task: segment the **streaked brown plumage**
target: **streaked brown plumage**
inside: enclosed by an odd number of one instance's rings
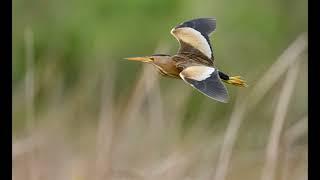
[[[226,83],[241,87],[245,87],[247,86],[244,80],[239,76],[230,77],[226,74],[220,71],[214,67],[214,57],[211,44],[208,36],[215,30],[216,26],[215,18],[200,18],[184,22],[171,30],[171,34],[179,41],[180,47],[176,55],[155,54],[151,56],[128,58],[125,59],[144,62],[153,64],[158,70],[161,75],[168,77],[182,79],[193,87],[209,97],[221,102],[228,102],[228,94],[226,89],[221,80]]]

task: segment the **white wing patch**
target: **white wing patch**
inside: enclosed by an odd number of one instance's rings
[[[218,73],[214,68],[206,66],[191,66],[186,68],[179,74],[182,79],[188,84],[199,91],[203,94],[207,96],[220,102],[224,102],[224,103],[228,102],[228,93],[226,88],[223,83],[222,83]]]
[[[179,28],[175,29],[174,27],[171,31],[171,33],[179,42],[180,40],[182,41],[189,44],[200,51],[209,58],[211,58],[212,54],[212,52],[210,48],[210,46],[204,36],[198,31],[192,28],[188,27],[182,27],[184,28]]]
[[[198,81],[202,81],[208,78],[215,70],[215,68],[206,66],[190,66],[185,69],[179,74],[182,79],[185,80],[184,78],[187,78],[192,79]]]

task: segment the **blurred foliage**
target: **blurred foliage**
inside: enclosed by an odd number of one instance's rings
[[[252,92],[257,82],[284,51],[300,34],[307,31],[307,0],[157,0],[30,0],[13,0],[13,89],[13,175],[15,179],[63,179],[85,178],[86,173],[90,179],[112,170],[129,171],[133,169],[148,173],[162,169],[197,179],[208,179],[219,164],[220,150],[227,127],[230,127],[233,112],[238,108],[236,100]],[[249,84],[249,88],[238,88],[227,85],[231,101],[227,104],[213,101],[179,80],[159,77],[159,82],[152,73],[146,73],[148,65],[122,60],[126,57],[163,53],[174,54],[180,45],[170,33],[171,28],[183,21],[200,17],[217,17],[217,29],[211,37],[216,67],[231,75],[241,75]],[[235,141],[227,179],[258,179],[263,165],[271,128],[286,74],[282,75],[270,88],[258,104],[245,114]],[[287,172],[287,179],[300,179],[307,174],[307,129],[303,125],[307,120],[308,107],[307,96],[307,52],[304,50],[299,60],[300,69],[285,119],[279,144],[279,157],[277,171]],[[27,59],[27,49],[33,51],[33,57]],[[33,43],[25,41],[28,32],[33,35],[30,39]],[[247,107],[249,101],[242,101]],[[161,176],[157,179],[169,179]],[[290,138],[283,137],[289,133]],[[181,179],[174,176],[170,179]]]
[[[13,90],[18,91],[24,81],[26,70],[26,52],[24,36],[26,29],[30,28],[34,35],[34,66],[36,79],[46,78],[46,83],[54,82],[56,78],[62,80],[62,94],[73,94],[77,89],[76,84],[83,81],[84,75],[91,76],[95,73],[109,71],[111,67],[115,67],[115,92],[114,98],[119,101],[128,98],[142,66],[141,64],[122,61],[124,57],[152,54],[160,46],[165,46],[168,51],[160,52],[174,54],[178,48],[178,43],[169,33],[171,28],[177,24],[192,18],[213,16],[217,18],[217,30],[211,37],[215,53],[216,65],[225,72],[236,75],[243,75],[248,81],[251,86],[260,74],[269,67],[282,52],[295,38],[299,33],[307,31],[307,1],[291,0],[244,0],[240,1],[236,0],[213,1],[205,0],[194,1],[170,0],[153,1],[149,0],[95,0],[91,1],[81,0],[72,0],[68,1],[58,0],[31,0],[27,1],[19,0],[13,0]],[[199,93],[192,91],[192,96],[186,103],[190,105],[185,112],[185,122],[191,121],[202,108],[198,104],[208,105],[212,115],[227,118],[226,112],[232,111],[232,102],[227,106],[223,105],[219,106]],[[40,90],[36,95],[36,112],[41,111],[41,104],[48,95],[48,89]],[[169,86],[177,82],[176,80],[162,79],[161,84],[161,89],[167,92]],[[16,113],[14,117],[15,123],[23,121],[23,114]],[[235,99],[236,88],[229,88],[231,99]],[[301,97],[297,109],[307,105]],[[36,84],[40,84],[40,81],[36,80]],[[96,88],[94,84],[92,88]]]
[[[46,61],[56,61],[62,64],[67,77],[80,70],[82,64],[93,65],[95,61],[102,61],[106,63],[113,61],[121,65],[120,71],[124,79],[138,68],[130,63],[119,62],[125,56],[151,54],[162,40],[171,47],[170,53],[174,54],[179,46],[169,32],[171,28],[182,21],[197,17],[213,16],[217,18],[217,30],[212,37],[213,44],[217,62],[222,69],[236,73],[253,71],[247,66],[263,69],[273,61],[281,52],[299,33],[307,30],[307,1],[290,0],[274,0],[268,1],[258,0],[196,1],[181,1],[164,0],[160,1],[140,0],[129,1],[105,0],[97,0],[91,1],[79,0],[75,1],[49,0],[44,1],[36,0],[25,1],[15,0],[13,4],[13,80],[14,84],[22,78],[25,72],[24,33],[25,28],[31,28],[35,35],[35,59],[40,66]]]

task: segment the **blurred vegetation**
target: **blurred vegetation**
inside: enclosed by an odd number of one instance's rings
[[[116,97],[126,96],[129,90],[125,90],[132,86],[138,71],[143,66],[139,64],[122,61],[123,57],[128,57],[138,55],[147,55],[153,53],[160,43],[164,44],[169,47],[165,53],[175,54],[178,44],[169,32],[172,27],[185,20],[198,17],[209,17],[213,16],[217,18],[217,31],[210,37],[213,43],[217,66],[230,74],[241,74],[251,82],[255,80],[258,75],[268,67],[281,52],[299,33],[307,30],[307,2],[295,0],[289,1],[236,0],[220,1],[173,1],[169,0],[157,1],[141,0],[129,1],[103,0],[87,1],[81,0],[75,1],[49,0],[45,1],[33,0],[28,1],[14,0],[13,5],[13,88],[16,89],[16,85],[23,80],[26,70],[24,31],[29,27],[34,35],[34,52],[35,68],[41,70],[47,64],[53,64],[63,79],[65,88],[71,87],[82,78],[81,73],[83,69],[95,69],[102,64],[105,69],[111,64],[116,64],[117,72],[116,79]],[[206,98],[195,94],[197,99],[194,104]],[[230,88],[232,95],[234,88]],[[196,113],[198,109],[189,113]]]
[[[128,63],[119,62],[123,57],[146,54],[154,51],[160,41],[171,47],[169,53],[175,53],[178,45],[174,38],[169,34],[170,29],[178,23],[191,18],[213,16],[217,18],[217,30],[212,37],[217,63],[223,68],[235,73],[250,72],[249,65],[258,69],[265,69],[281,52],[299,33],[307,30],[307,2],[295,0],[289,1],[278,1],[246,0],[238,1],[234,0],[222,1],[173,1],[169,0],[157,1],[140,0],[130,1],[121,1],[111,0],[105,1],[97,0],[88,2],[83,0],[65,2],[61,0],[53,1],[46,1],[32,0],[28,1],[14,0],[13,5],[14,10],[13,19],[13,44],[14,72],[13,80],[14,84],[22,78],[25,72],[24,33],[25,28],[31,28],[35,35],[35,60],[39,66],[47,61],[58,61],[64,69],[65,77],[72,77],[78,74],[83,64],[94,66],[98,60],[106,63],[112,61],[121,65],[121,79],[129,77],[138,67]]]
[[[159,91],[162,104],[156,107],[162,107],[163,121],[172,121],[176,119],[187,132],[197,124],[205,128],[207,140],[220,137],[228,126],[230,115],[234,109],[236,98],[250,91],[257,81],[270,67],[289,45],[302,33],[307,31],[307,0],[301,0],[210,0],[193,1],[189,0],[163,0],[159,1],[145,0],[94,0],[90,1],[80,0],[27,0],[13,0],[13,9],[13,139],[19,139],[31,134],[27,129],[28,119],[28,105],[34,106],[34,130],[48,123],[61,123],[59,131],[66,131],[72,142],[85,149],[89,148],[86,144],[99,126],[99,118],[104,91],[111,96],[107,101],[111,103],[113,116],[118,128],[127,122],[126,115],[132,105],[135,88],[142,77],[144,65],[123,60],[126,57],[163,53],[174,54],[180,45],[170,33],[171,28],[186,20],[199,17],[217,17],[217,30],[211,37],[217,67],[232,75],[242,75],[248,82],[250,88],[244,89],[228,86],[230,97],[230,103],[224,104],[209,99],[182,82],[174,79],[159,78]],[[265,148],[278,98],[285,75],[270,90],[256,108],[248,113],[241,126],[239,137],[235,147],[245,154],[248,150]],[[303,60],[299,71],[298,84],[295,88],[287,115],[285,127],[288,127],[307,114],[307,60]],[[31,69],[34,74],[34,102],[30,104],[26,98],[28,63],[27,57],[28,51],[27,32],[32,34],[31,40],[32,58]],[[141,126],[155,117],[143,115],[151,110],[146,107],[154,103],[153,98],[146,98],[140,107],[141,120],[134,120]],[[147,127],[139,127],[142,133]],[[300,58],[307,59],[306,53]],[[192,142],[198,142],[195,137]],[[306,138],[302,141],[307,144]],[[170,132],[166,137],[170,138]]]

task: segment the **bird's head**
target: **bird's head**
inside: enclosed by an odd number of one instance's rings
[[[125,59],[133,61],[137,61],[149,63],[157,63],[155,64],[167,61],[171,59],[171,56],[170,55],[162,54],[153,54],[155,55],[147,56],[139,57],[135,57],[125,58]]]

